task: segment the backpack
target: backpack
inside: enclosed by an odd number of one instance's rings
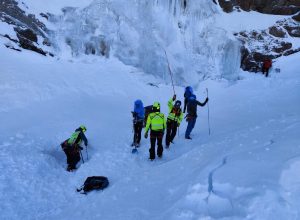
[[[144,119],[145,112],[143,104],[144,103],[140,100],[136,100],[134,104],[134,111],[133,111],[138,119]]]
[[[145,127],[146,125],[147,119],[149,114],[153,112],[153,105],[148,106],[144,107],[145,111],[144,125],[142,126]]]
[[[81,194],[85,194],[93,190],[102,190],[106,188],[109,184],[108,178],[103,176],[94,176],[90,177],[87,177],[87,178],[82,186],[78,189],[77,188],[77,192],[81,192]],[[83,191],[83,192],[80,191],[84,190]]]

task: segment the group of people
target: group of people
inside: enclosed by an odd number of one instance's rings
[[[187,110],[186,120],[188,123],[187,128],[185,134],[185,139],[191,139],[190,135],[196,123],[197,115],[197,106],[205,106],[208,101],[208,96],[203,103],[199,102],[196,98],[196,96],[193,92],[193,88],[189,86],[185,88],[184,99],[184,108],[182,112],[181,104],[182,104],[180,100],[176,100],[176,94],[168,101],[168,105],[169,113],[166,119],[165,115],[161,111],[160,102],[154,102],[152,106],[148,106],[144,108],[142,100],[136,100],[134,104],[134,109],[132,112],[133,118],[134,136],[132,146],[139,147],[140,145],[142,129],[145,127],[145,131],[144,136],[147,140],[149,129],[150,131],[150,140],[149,159],[154,160],[156,156],[162,157],[163,151],[163,147],[162,143],[164,134],[166,130],[165,147],[169,148],[175,137],[178,129],[184,117],[184,114]],[[157,143],[157,150],[155,154],[155,147]]]
[[[187,111],[185,118],[188,123],[185,135],[185,139],[191,139],[190,135],[196,123],[197,115],[197,106],[205,106],[208,101],[208,98],[202,103],[197,100],[192,88],[189,86],[185,88],[184,99],[184,107],[182,112],[181,104],[182,104],[180,100],[176,100],[176,94],[168,101],[168,116],[166,117],[161,111],[161,107],[159,102],[155,102],[150,106],[144,107],[142,100],[136,100],[134,103],[134,108],[132,112],[133,118],[133,122],[134,134],[132,146],[139,148],[142,134],[142,130],[145,126],[144,138],[148,138],[148,133],[150,130],[150,143],[151,145],[149,151],[150,154],[149,159],[154,160],[156,156],[162,157],[163,153],[163,137],[166,130],[165,147],[169,148],[175,137],[178,129],[184,117],[184,113]],[[76,169],[76,165],[82,158],[81,150],[84,150],[81,146],[82,141],[87,148],[88,141],[85,135],[87,129],[83,124],[78,128],[77,128],[70,138],[61,143],[61,146],[67,157],[67,171],[72,171]],[[157,143],[157,150],[155,153],[155,149]]]

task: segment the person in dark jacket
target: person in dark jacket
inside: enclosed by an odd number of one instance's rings
[[[69,139],[65,140],[61,145],[61,146],[65,153],[67,157],[67,165],[68,163],[67,171],[72,171],[76,169],[76,165],[80,160],[80,150],[84,150],[83,149],[80,145],[83,140],[84,143],[86,147],[88,145],[88,141],[84,133],[85,131],[86,133],[86,127],[82,125],[80,127],[76,129]]]
[[[204,103],[199,102],[196,98],[196,95],[191,95],[189,99],[188,98],[187,109],[187,113],[186,120],[188,123],[187,128],[185,134],[185,138],[187,139],[191,139],[190,134],[192,131],[196,123],[197,115],[197,107],[198,105],[203,107],[204,106],[205,106],[208,101],[208,99],[207,97]]]
[[[138,147],[140,146],[141,136],[142,129],[144,124],[145,110],[143,104],[144,103],[140,100],[136,100],[134,104],[134,111],[132,112],[133,118],[133,122],[134,134],[132,146]]]
[[[269,70],[272,66],[272,60],[268,58],[264,60],[262,68],[262,73],[267,75],[265,76],[268,77],[269,71]]]
[[[187,112],[186,111],[188,101],[191,96],[192,94],[193,96],[193,90],[191,86],[187,86],[185,89],[184,96],[184,106],[183,113]]]

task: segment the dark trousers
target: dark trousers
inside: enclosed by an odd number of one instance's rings
[[[79,150],[77,146],[72,146],[64,144],[64,145],[63,149],[66,155],[67,159],[68,168],[69,170],[76,169],[76,166],[77,164],[80,160],[80,155]]]
[[[187,122],[188,120],[187,130],[186,128],[185,137],[186,138],[190,137],[190,135],[196,123],[196,121],[197,117],[188,117]]]
[[[262,69],[262,73],[265,74],[266,72],[266,77],[268,77],[269,71],[270,68],[264,67]]]
[[[174,139],[176,135],[177,131],[178,123],[176,121],[172,120],[168,120],[167,122],[167,126],[166,141],[166,146],[168,147],[170,144]]]
[[[134,126],[134,133],[133,144],[140,144],[141,136],[141,134],[143,126],[143,121],[139,121],[135,123]]]
[[[151,129],[150,136],[150,140],[151,146],[149,150],[150,155],[149,159],[155,159],[155,147],[157,141],[157,156],[160,157],[162,156],[163,152],[163,148],[162,144],[163,136],[164,135],[163,131],[152,131]]]

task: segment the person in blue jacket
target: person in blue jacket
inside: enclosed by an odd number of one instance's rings
[[[134,134],[132,146],[139,147],[140,145],[141,138],[141,134],[144,123],[145,112],[143,104],[144,103],[140,100],[136,100],[134,103],[134,110],[132,111],[133,121]]]

